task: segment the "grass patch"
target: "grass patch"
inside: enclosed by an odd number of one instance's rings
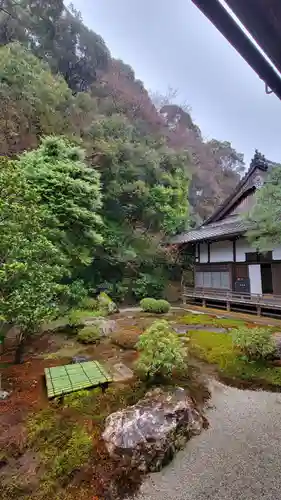
[[[214,326],[224,328],[234,328],[243,326],[246,323],[242,320],[230,318],[219,318],[207,315],[208,314],[188,314],[183,317],[181,321],[184,324],[191,325]]]
[[[97,310],[85,309],[74,309],[73,312],[77,318],[83,320],[83,319],[94,318],[104,316],[101,311]]]
[[[195,356],[211,364],[215,364],[221,376],[227,378],[259,383],[268,386],[281,386],[281,368],[277,367],[272,367],[260,361],[254,361],[250,362],[243,359],[233,348],[231,336],[225,332],[225,334],[213,333],[205,331],[196,330],[188,333],[190,337],[190,353]]]

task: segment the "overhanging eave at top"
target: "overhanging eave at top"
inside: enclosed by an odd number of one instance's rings
[[[191,0],[217,28],[239,53],[272,91],[281,99],[281,78],[279,74],[266,59],[247,35],[240,27],[228,11],[222,5],[219,0]],[[255,33],[254,37],[259,45],[262,46],[259,39],[263,35]],[[239,2],[235,0],[229,0],[228,4],[230,7]],[[274,64],[273,54],[266,54]],[[251,12],[252,17],[256,16],[254,7]],[[243,5],[247,4],[247,0],[243,0]],[[248,29],[245,23],[244,18],[244,26]],[[280,58],[280,67],[281,65],[281,56]],[[239,14],[237,10],[237,18]],[[275,63],[277,68],[279,66]]]

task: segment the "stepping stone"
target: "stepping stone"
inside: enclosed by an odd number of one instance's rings
[[[134,377],[134,375],[133,371],[124,364],[122,363],[117,363],[113,365],[112,373],[113,379],[113,381],[118,382],[128,380]]]
[[[173,328],[176,333],[179,334],[186,334],[190,328],[189,326],[185,325],[179,325],[181,326],[176,326]]]
[[[72,359],[72,363],[79,363],[86,362],[91,360],[90,356],[88,356],[84,355],[86,356],[80,355],[81,356],[77,355],[79,356],[74,356]]]

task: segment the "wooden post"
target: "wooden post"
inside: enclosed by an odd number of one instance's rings
[[[231,293],[227,292],[226,297],[227,298],[226,307],[227,311],[230,312],[231,310],[231,304],[229,298],[230,298],[230,294]]]
[[[261,296],[259,294],[257,297],[257,315],[260,316],[261,316],[261,309],[260,300]]]

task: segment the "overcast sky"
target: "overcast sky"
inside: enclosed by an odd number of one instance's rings
[[[190,0],[74,0],[75,7],[81,11],[85,24],[103,37],[113,57],[122,59],[134,69],[137,78],[143,81],[147,89],[164,93],[170,85],[179,90],[179,101],[187,102],[191,106],[193,119],[200,127],[204,137],[230,141],[237,150],[244,153],[248,163],[257,148],[271,160],[281,161],[281,101],[274,95],[266,95],[263,83],[249,66]]]

